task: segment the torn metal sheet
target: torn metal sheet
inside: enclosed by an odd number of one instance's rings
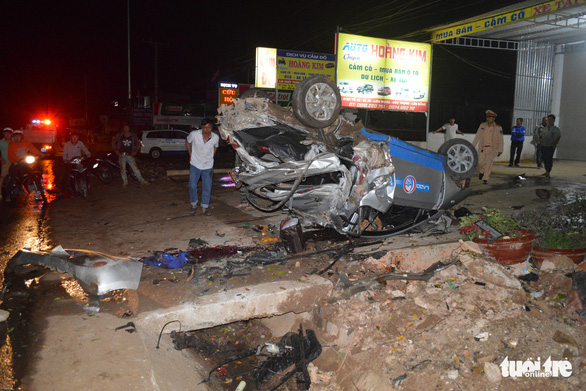
[[[140,281],[143,263],[98,252],[82,250],[64,250],[60,245],[50,251],[29,251],[24,249],[18,252],[9,262],[6,269],[9,272],[19,265],[33,264],[47,267],[58,272],[69,274],[76,279],[85,291],[90,294],[101,295],[119,289],[137,289]]]

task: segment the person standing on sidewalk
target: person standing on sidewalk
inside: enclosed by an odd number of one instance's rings
[[[547,128],[548,121],[547,117],[543,117],[540,125],[536,126],[533,135],[532,139],[531,144],[533,144],[535,148],[535,160],[538,168],[542,168],[543,159],[542,156],[542,151],[541,140]]]
[[[136,177],[142,185],[148,185],[149,183],[142,176],[137,166],[135,157],[139,150],[140,146],[140,142],[138,138],[135,134],[130,132],[129,126],[125,125],[122,132],[118,133],[113,140],[112,145],[114,150],[119,158],[119,162],[122,180],[123,180],[123,187],[127,189],[128,183],[126,168],[126,163],[128,162]]]
[[[495,123],[495,121],[497,114],[491,110],[486,110],[486,122],[482,122],[478,129],[472,144],[476,147],[478,144],[479,154],[479,163],[478,161],[479,178],[484,184],[488,184],[489,177],[492,170],[495,157],[500,156],[503,151],[503,131],[501,126]]]
[[[525,127],[522,125],[523,119],[518,117],[516,121],[516,126],[512,127],[511,138],[511,143],[510,160],[509,167],[516,166],[514,167],[519,167],[519,164],[522,150],[523,150],[524,139],[526,131]],[[516,153],[516,159],[515,156],[515,151]]]
[[[444,142],[446,142],[451,139],[456,138],[456,134],[464,135],[462,134],[464,133],[460,131],[458,127],[458,124],[455,123],[455,118],[451,117],[449,120],[449,122],[445,124],[441,127],[432,133],[434,133],[434,134],[438,132],[443,131],[445,132],[444,137]]]
[[[190,202],[191,206],[190,213],[194,216],[197,212],[199,199],[197,189],[200,176],[202,180],[202,192],[201,203],[202,213],[206,216],[212,215],[209,206],[211,197],[214,156],[219,145],[219,136],[212,132],[213,124],[211,119],[205,118],[201,122],[201,129],[192,131],[186,139],[185,143],[190,156],[190,167],[189,190]]]
[[[546,129],[541,140],[541,146],[543,157],[543,161],[546,172],[541,176],[549,177],[553,166],[553,157],[556,148],[561,138],[561,132],[559,127],[555,126],[555,122],[556,118],[553,114],[547,116],[548,124]]]

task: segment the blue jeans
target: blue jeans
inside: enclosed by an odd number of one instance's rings
[[[198,203],[198,198],[197,185],[201,175],[202,183],[202,193],[201,208],[207,209],[209,205],[211,196],[212,182],[213,168],[201,170],[190,164],[189,192],[190,200],[190,204],[195,207]]]
[[[130,166],[136,177],[141,184],[145,182],[144,178],[142,177],[135,160],[133,156],[125,154],[121,154],[119,158],[119,162],[123,184],[126,185],[128,184],[126,169],[126,165],[127,161]]]
[[[537,145],[536,148],[536,163],[538,168],[541,168],[542,166],[543,160],[542,151],[542,147],[541,145]]]

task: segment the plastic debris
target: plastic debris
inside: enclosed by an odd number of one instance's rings
[[[183,267],[189,259],[189,252],[180,252],[175,256],[168,253],[160,252],[155,255],[147,258],[142,262],[147,265],[170,269],[175,269]]]

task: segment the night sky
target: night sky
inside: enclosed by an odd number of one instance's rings
[[[327,53],[334,52],[334,34],[338,25],[348,33],[384,38],[425,41],[425,35],[410,34],[422,29],[455,21],[508,5],[510,1],[375,1],[253,1],[148,1],[130,0],[130,16],[132,95],[152,95],[154,88],[154,49],[148,41],[162,43],[158,51],[159,95],[187,103],[198,103],[206,98],[206,90],[218,80],[253,84],[254,48],[259,46]],[[71,117],[85,117],[86,108],[91,122],[96,122],[99,114],[108,112],[113,101],[118,101],[125,106],[128,94],[127,63],[127,2],[123,0],[69,1],[14,1],[2,2],[3,31],[0,41],[2,65],[0,69],[0,121],[2,126],[21,127],[35,117],[48,115],[58,118],[62,126]]]

